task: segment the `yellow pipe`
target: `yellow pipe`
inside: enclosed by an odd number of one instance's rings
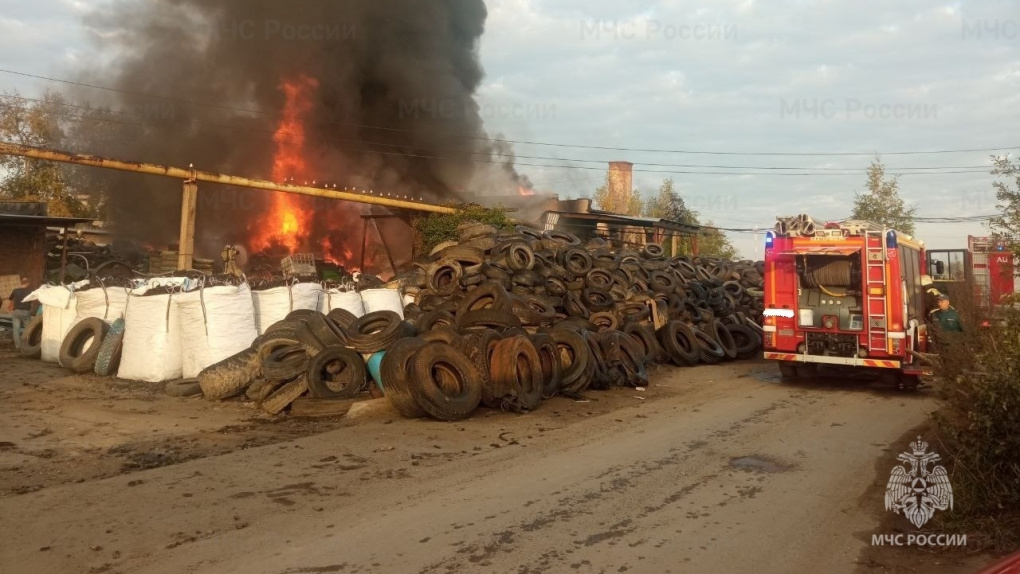
[[[129,162],[89,155],[72,153],[9,143],[0,142],[0,154],[19,156],[37,159],[168,177],[190,181],[198,181],[318,197],[328,198],[403,209],[435,213],[452,214],[457,212],[456,208],[356,193],[277,183],[265,180],[259,180],[204,171],[136,162]]]

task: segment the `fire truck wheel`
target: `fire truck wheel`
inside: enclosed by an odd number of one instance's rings
[[[921,383],[920,377],[916,375],[901,375],[899,382],[899,388],[902,390],[912,391],[917,390]]]
[[[779,368],[782,378],[789,380],[793,380],[798,378],[796,364],[791,362],[784,362],[779,362]]]
[[[797,373],[799,378],[812,378],[817,376],[818,368],[818,364],[808,363],[800,364],[796,365]]]

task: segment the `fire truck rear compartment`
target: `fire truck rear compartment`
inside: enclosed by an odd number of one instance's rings
[[[860,254],[848,256],[818,256],[806,255],[798,258],[797,267],[800,284],[798,305],[799,309],[798,323],[800,327],[808,329],[822,329],[828,333],[814,333],[815,337],[807,339],[810,354],[836,354],[840,356],[853,356],[857,351],[857,338],[855,334],[838,335],[833,331],[863,331],[863,317]],[[818,350],[827,352],[814,352]]]

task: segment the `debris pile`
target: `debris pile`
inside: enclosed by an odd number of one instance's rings
[[[518,228],[515,233],[500,233],[492,226],[472,222],[459,227],[460,240],[439,245],[408,273],[381,289],[376,279],[332,287],[311,283],[202,279],[193,285],[184,279],[125,290],[110,313],[108,288],[101,290],[106,307],[75,318],[75,325],[61,332],[60,363],[77,371],[110,374],[119,369],[111,353],[122,353],[118,375],[138,380],[168,381],[167,392],[179,396],[202,394],[212,401],[244,396],[269,414],[279,414],[297,400],[352,400],[367,390],[386,397],[403,416],[456,420],[470,416],[479,406],[519,412],[532,410],[554,395],[577,397],[589,390],[648,385],[648,367],[659,362],[688,366],[753,357],[761,347],[762,263],[687,256],[667,257],[659,245],[617,249],[599,238],[585,243],[569,233]]]

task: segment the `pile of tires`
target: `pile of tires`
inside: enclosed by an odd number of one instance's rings
[[[679,366],[718,363],[756,356],[761,346],[762,264],[693,257],[665,257],[660,247],[651,244],[639,250],[613,249],[600,239],[584,243],[572,234],[519,228],[513,233],[501,233],[489,225],[473,223],[460,226],[460,241],[441,245],[399,280],[405,295],[413,299],[400,313],[391,309],[369,312],[359,317],[342,308],[324,314],[311,310],[295,311],[268,327],[248,349],[202,372],[191,390],[216,400],[244,395],[270,414],[279,414],[298,398],[351,399],[367,391],[384,395],[401,415],[460,421],[481,407],[520,412],[537,409],[544,400],[560,395],[577,397],[590,390],[646,386],[650,366],[668,363]]]
[[[384,355],[378,383],[399,412],[409,417],[428,416],[445,420],[463,418],[480,405],[523,412],[537,407],[542,399],[559,395],[576,396],[587,390],[642,386],[648,383],[648,367],[657,363],[691,366],[754,357],[761,348],[762,264],[749,261],[732,262],[709,258],[665,257],[656,244],[637,250],[613,250],[601,239],[583,243],[569,232],[540,232],[520,226],[515,233],[500,233],[489,225],[474,223],[460,226],[460,241],[439,245],[402,280],[404,290],[415,298],[404,310],[404,316],[419,334],[399,341]]]

